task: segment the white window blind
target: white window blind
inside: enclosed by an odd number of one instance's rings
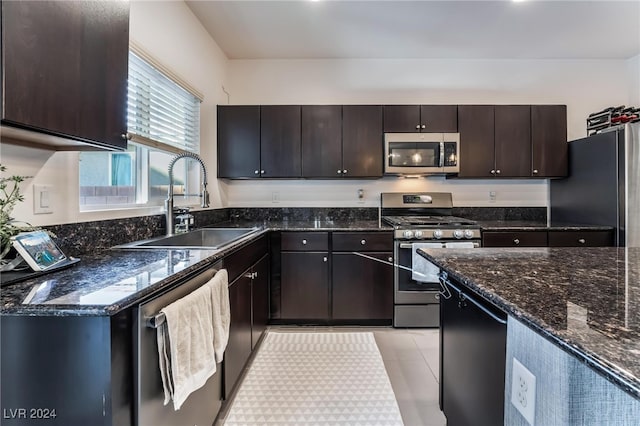
[[[199,153],[200,99],[182,87],[131,50],[129,56],[128,97],[128,131],[133,142],[177,153],[185,151]]]

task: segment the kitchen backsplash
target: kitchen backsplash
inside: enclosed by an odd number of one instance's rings
[[[163,235],[165,231],[164,214],[129,218],[47,226],[44,228],[54,233],[56,242],[65,253],[72,256],[82,256],[83,254],[108,249],[113,246],[139,240],[147,239]],[[221,222],[238,220],[261,221],[308,221],[312,220],[335,221],[347,221],[378,220],[379,208],[311,208],[230,208],[193,211],[196,227],[209,226]],[[474,220],[491,220],[504,221],[513,220],[546,223],[547,217],[547,209],[543,207],[462,207],[453,209],[452,214]]]

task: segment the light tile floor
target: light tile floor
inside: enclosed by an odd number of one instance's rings
[[[435,426],[446,425],[446,420],[438,405],[439,391],[438,383],[439,363],[439,329],[396,329],[388,327],[285,327],[270,327],[280,332],[289,330],[297,332],[306,331],[312,332],[327,331],[337,332],[342,331],[372,331],[374,335],[382,356],[391,384],[395,394],[403,420],[406,426]],[[215,425],[222,424],[225,413],[221,413],[221,417]]]

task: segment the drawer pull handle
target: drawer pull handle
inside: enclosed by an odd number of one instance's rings
[[[515,245],[519,245],[520,244],[520,240],[516,238],[516,239],[513,240],[513,241]]]
[[[307,240],[305,239],[303,239],[302,242],[303,245],[306,245],[307,244]]]
[[[327,260],[327,257],[323,257],[323,262],[327,262],[328,258]]]
[[[579,238],[581,239],[578,239],[578,243],[583,244],[587,243],[585,242],[587,241],[583,238]]]
[[[361,245],[365,245],[366,244],[366,240],[364,239],[361,240]]]

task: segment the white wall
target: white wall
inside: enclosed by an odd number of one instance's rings
[[[640,54],[632,58],[627,61],[628,72],[630,84],[629,100],[627,104],[631,106],[640,107]]]
[[[421,60],[417,59],[397,60],[372,59],[368,60],[229,60],[229,74],[230,104],[347,104],[351,103],[378,104],[420,103],[431,104],[566,104],[568,108],[568,139],[586,136],[586,115],[610,105],[629,104],[629,80],[614,76],[625,76],[630,65],[625,60]],[[357,188],[364,188],[367,195],[365,205],[376,206],[381,192],[393,190],[440,190],[453,192],[455,206],[546,206],[548,198],[548,180],[499,181],[493,180],[445,180],[437,176],[413,181],[391,178],[376,181],[320,182],[295,181],[279,182],[227,181],[224,185],[229,204],[234,206],[299,205],[315,206],[358,205],[355,196]],[[280,202],[276,204],[271,201],[273,191],[279,193]],[[496,191],[496,202],[489,202],[489,191]]]
[[[227,58],[183,1],[130,1],[130,38],[135,41],[156,59],[169,68],[205,95],[201,108],[201,153],[211,177],[216,176],[216,150],[215,146],[216,124],[216,105],[227,100],[222,90],[227,66]],[[0,148],[1,162],[9,168],[8,173],[34,176],[21,186],[26,201],[15,208],[13,217],[37,225],[45,225],[127,217],[161,213],[162,207],[139,209],[125,209],[97,212],[80,212],[78,200],[78,152],[53,152],[13,146],[3,142]],[[53,214],[33,215],[32,184],[52,184],[52,198]],[[212,207],[222,207],[223,201],[215,177],[209,186]]]

